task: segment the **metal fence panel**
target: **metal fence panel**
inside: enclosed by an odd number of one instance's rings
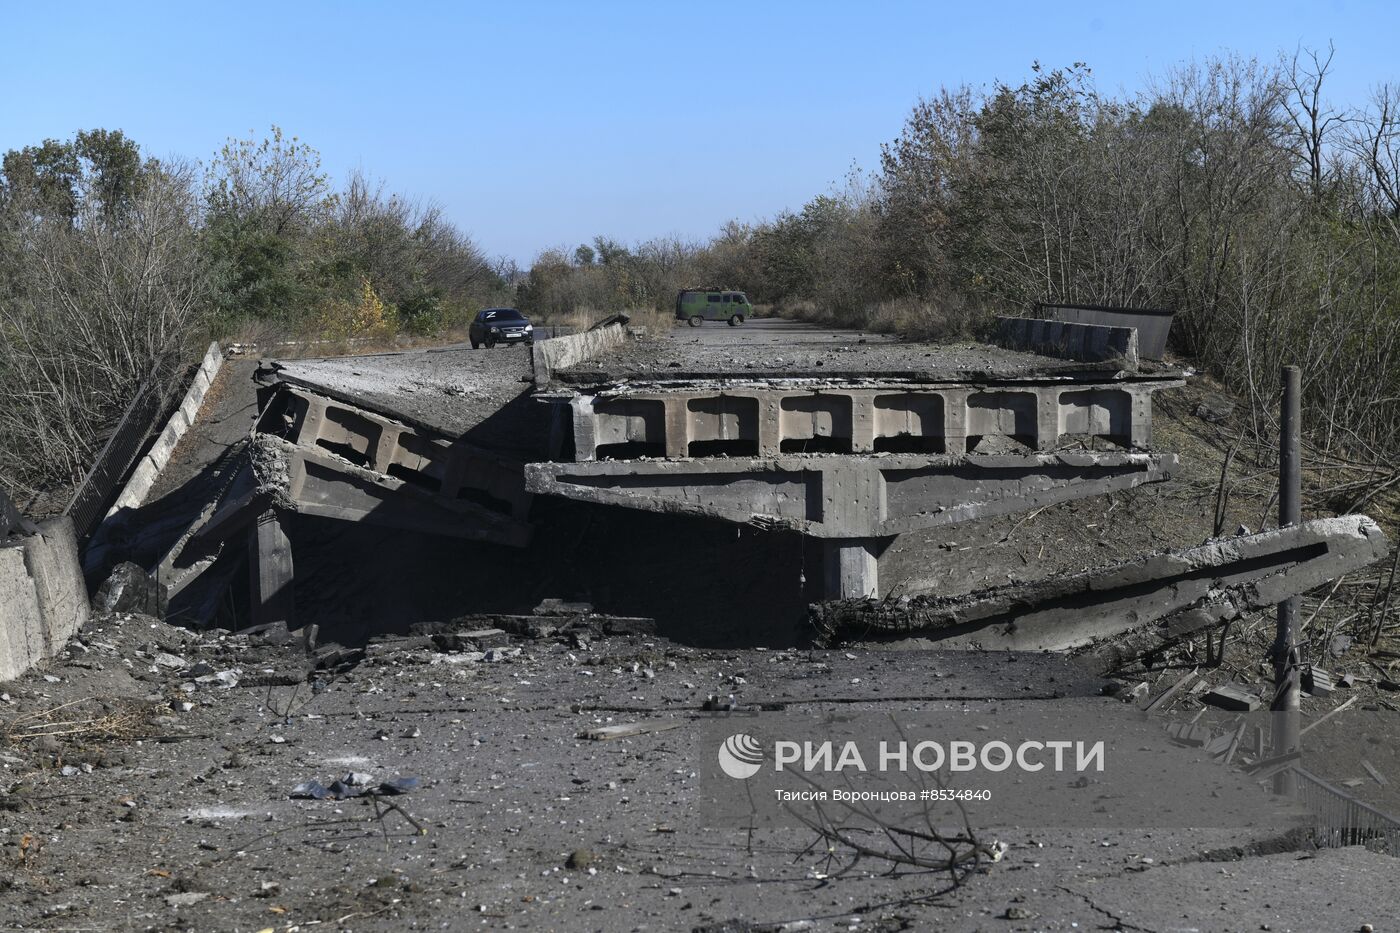
[[[1394,856],[1400,856],[1400,821],[1366,804],[1301,768],[1294,768],[1296,796],[1315,816],[1315,841],[1319,846],[1328,848],[1361,845]]]
[[[88,539],[101,521],[121,482],[143,448],[163,410],[166,397],[164,381],[160,377],[158,368],[140,387],[77,488],[64,513],[72,518],[79,543]]]

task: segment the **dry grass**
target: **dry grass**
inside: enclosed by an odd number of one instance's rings
[[[148,733],[153,709],[148,703],[132,701],[121,703],[116,710],[107,709],[101,702],[93,698],[84,698],[49,708],[19,714],[4,722],[0,735],[8,744],[18,744],[44,737],[50,737],[73,741],[112,740],[130,740]]]
[[[908,298],[898,298],[875,303],[853,312],[823,308],[808,300],[791,301],[765,310],[764,312],[824,325],[859,329],[877,333],[892,333],[911,340],[946,341],[966,340],[978,336],[992,319],[990,313],[958,301],[937,303]]]
[[[223,338],[224,346],[241,348],[245,355],[287,359],[315,356],[334,356],[361,355],[399,350],[450,345],[467,342],[467,326],[457,326],[446,328],[429,335],[420,335],[401,332],[393,335],[330,339],[283,322],[248,320]]]

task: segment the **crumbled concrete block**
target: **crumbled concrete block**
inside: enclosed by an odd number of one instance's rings
[[[93,599],[93,611],[100,613],[137,613],[163,620],[166,608],[165,587],[139,566],[130,562],[122,562],[115,567],[100,587]]]
[[[538,616],[585,615],[593,612],[594,608],[591,603],[580,601],[571,601],[555,598],[546,598],[533,608],[532,613]]]
[[[1208,705],[1231,711],[1252,711],[1261,707],[1262,701],[1258,696],[1232,684],[1226,684],[1214,688],[1202,695],[1201,700]]]
[[[89,618],[89,604],[71,518],[64,517],[39,524],[36,532],[25,537],[9,537],[0,548],[0,681],[16,678],[36,664],[55,656]]]
[[[651,636],[656,634],[657,628],[655,620],[650,618],[636,617],[606,616],[600,618],[602,629],[605,634],[610,636],[627,635],[634,635]]]
[[[818,643],[833,643],[847,633],[866,639],[914,636],[936,640],[939,647],[1026,650],[1066,650],[1090,646],[1111,670],[1207,627],[1274,604],[1373,563],[1387,552],[1388,543],[1378,524],[1364,515],[1314,520],[1249,536],[1216,539],[1198,547],[1150,554],[1112,566],[1033,583],[1015,584],[960,597],[918,596],[905,603],[862,599],[834,600],[812,606],[808,616]]]
[[[501,629],[491,628],[460,632],[451,632],[439,633],[432,636],[433,644],[441,651],[447,652],[462,651],[487,651],[491,649],[506,647],[509,643],[509,635]]]

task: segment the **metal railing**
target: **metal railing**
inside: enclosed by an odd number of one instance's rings
[[[1295,795],[1315,816],[1315,841],[1320,847],[1331,848],[1363,844],[1372,850],[1400,857],[1400,820],[1362,802],[1302,768],[1295,768]]]
[[[76,535],[80,543],[86,542],[103,519],[121,483],[145,445],[165,407],[168,386],[162,376],[162,369],[159,365],[139,388],[89,469],[77,487],[64,512],[73,520]]]

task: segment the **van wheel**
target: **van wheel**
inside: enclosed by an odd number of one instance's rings
[[[692,327],[699,327],[703,322],[703,317],[696,315],[689,318],[689,325]]]
[[[738,326],[744,322],[744,316],[735,314],[728,321],[729,326]]]

